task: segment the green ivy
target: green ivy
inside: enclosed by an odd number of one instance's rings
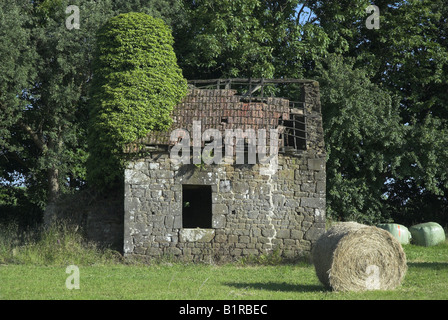
[[[125,146],[143,137],[153,130],[166,130],[171,124],[170,113],[175,105],[187,94],[187,82],[183,77],[173,50],[173,39],[169,27],[161,20],[142,13],[131,12],[111,18],[98,32],[97,45],[97,52],[93,67],[94,73],[91,98],[89,141],[88,182],[99,187],[111,186],[121,179],[125,162],[123,151]]]

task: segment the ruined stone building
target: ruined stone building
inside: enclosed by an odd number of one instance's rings
[[[124,219],[124,255],[128,257],[141,256],[148,258],[166,256],[186,261],[229,261],[245,257],[277,252],[287,258],[301,257],[309,252],[314,241],[325,231],[325,154],[318,82],[307,80],[228,79],[224,80],[191,81],[188,95],[172,111],[172,127],[164,132],[153,132],[137,143],[136,153],[125,170]],[[283,91],[292,96],[282,98]]]

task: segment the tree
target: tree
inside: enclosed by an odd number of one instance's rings
[[[12,37],[3,37],[2,47],[16,60],[9,67],[9,72],[2,72],[1,84],[9,84],[8,73],[18,69],[27,69],[28,73],[14,72],[23,77],[23,81],[17,81],[15,86],[10,85],[2,92],[11,98],[2,102],[2,143],[3,163],[10,180],[20,178],[27,187],[33,202],[43,208],[47,201],[54,201],[61,192],[73,185],[76,180],[82,180],[85,171],[82,167],[85,158],[83,133],[83,110],[89,76],[89,62],[91,58],[91,48],[94,38],[92,33],[66,29],[65,25],[67,1],[43,1],[31,3],[27,1],[8,1],[3,8],[3,24],[2,29],[12,33],[23,33]],[[90,31],[103,19],[108,1],[98,4],[94,1],[84,1],[81,7],[82,12],[89,13],[89,19],[83,20],[83,28]]]
[[[138,12],[145,13],[152,16],[152,17],[162,19],[171,28],[180,27],[184,25],[187,19],[182,0],[113,0],[113,9],[116,14],[132,12]]]
[[[172,47],[173,39],[170,30],[163,21],[142,13],[126,13],[112,18],[98,31],[98,47],[94,67],[94,79],[92,90],[89,129],[89,150],[88,171],[90,184],[105,188],[113,186],[122,179],[125,162],[123,151],[125,146],[146,135],[149,131],[167,129],[171,123],[170,112],[187,92],[187,84],[177,63],[175,54]]]
[[[31,31],[25,27],[28,21],[32,7],[28,1],[23,0],[12,3],[0,2],[0,28],[2,32],[0,35],[0,55],[2,63],[0,65],[0,160],[2,170],[0,170],[0,180],[11,182],[15,180],[17,174],[24,173],[27,168],[25,161],[18,155],[23,148],[21,144],[21,137],[14,133],[11,127],[18,128],[24,126],[21,116],[20,110],[25,110],[27,103],[23,97],[26,93],[25,89],[29,88],[33,86],[33,82],[36,77],[36,71],[33,67],[37,56],[36,50],[30,45],[31,41]]]
[[[303,65],[307,60],[311,60],[325,51],[328,39],[318,26],[312,24],[302,25],[299,21],[299,15],[297,11],[298,1],[228,0],[224,1],[210,0],[184,1],[187,21],[183,26],[174,28],[174,33],[176,40],[175,49],[180,61],[180,65],[188,78],[251,77],[262,77],[266,78],[283,77],[301,77],[303,73]]]
[[[336,54],[332,54],[317,65],[314,78],[319,81],[321,90],[321,100],[327,152],[327,217],[336,220],[351,220],[367,223],[376,223],[390,217],[385,201],[386,184],[390,178],[394,177],[400,165],[403,142],[406,129],[400,122],[398,99],[377,85],[371,82],[365,70],[354,67],[354,59],[345,58]]]
[[[0,2],[0,57],[2,61],[0,72],[0,185],[13,183],[27,186],[27,196],[36,204],[43,208],[50,201],[54,201],[61,193],[70,192],[86,186],[87,132],[89,88],[92,82],[92,63],[97,31],[111,16],[133,9],[151,12],[160,17],[167,15],[170,23],[179,23],[177,19],[182,20],[179,1],[157,1],[134,0],[130,1],[58,0],[19,1],[8,0]],[[69,5],[78,5],[80,17],[80,29],[67,29],[66,20],[70,14],[65,11]]]
[[[373,82],[400,98],[400,109],[401,123],[406,129],[403,147],[396,151],[401,155],[400,165],[395,174],[387,183],[387,205],[398,219],[411,223],[438,212],[439,221],[447,223],[446,213],[448,206],[448,177],[446,168],[448,141],[448,46],[447,40],[448,26],[447,22],[448,10],[444,1],[415,0],[407,1],[393,1],[389,0],[375,1],[380,11],[380,29],[369,29],[365,25],[368,14],[364,11],[371,1],[343,1],[310,2],[310,6],[322,27],[333,40],[330,46],[330,51],[343,53],[344,56],[356,58],[355,66],[364,68]]]

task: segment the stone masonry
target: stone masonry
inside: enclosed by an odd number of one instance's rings
[[[211,262],[230,261],[249,256],[257,256],[277,251],[283,257],[292,259],[305,256],[309,253],[313,244],[325,229],[325,156],[318,84],[312,81],[303,81],[303,116],[306,120],[306,146],[300,150],[285,150],[278,155],[278,170],[274,173],[260,174],[261,164],[212,164],[208,165],[178,164],[172,162],[168,149],[150,147],[141,157],[134,157],[125,170],[124,219],[124,255],[128,257],[144,257],[148,259],[165,256],[184,261],[200,261]],[[210,225],[206,227],[185,227],[185,210],[190,205],[185,192],[187,186],[206,187],[198,190],[210,190]],[[266,103],[262,108],[267,113],[278,109]],[[209,90],[210,95],[219,96],[223,90]],[[174,122],[178,127],[189,126],[178,119]],[[206,203],[208,195],[204,191],[202,202]],[[230,122],[231,113],[227,113],[226,124]],[[228,100],[217,99],[218,106]],[[201,120],[201,114],[197,112],[195,120]],[[185,99],[198,99],[191,94]],[[209,108],[218,111],[216,104]],[[249,103],[248,111],[254,105]],[[182,109],[185,103],[177,107]],[[266,124],[272,127],[276,123]],[[282,110],[282,116],[287,117]]]

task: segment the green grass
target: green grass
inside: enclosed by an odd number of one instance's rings
[[[150,266],[104,265],[80,267],[80,289],[68,290],[65,286],[66,279],[69,275],[65,273],[65,267],[17,265],[0,266],[0,299],[170,299],[174,300],[221,299],[233,300],[270,299],[394,299],[448,299],[448,262],[431,263],[411,262],[403,285],[392,291],[375,291],[359,293],[338,293],[325,290],[316,278],[313,267],[309,265],[247,266],[228,265],[220,266],[202,265],[166,264]]]
[[[16,225],[0,226],[0,264],[52,265],[58,265],[65,266],[73,264],[78,265],[101,264],[117,261],[117,253],[111,250],[102,249],[94,244],[85,241],[80,230],[76,227],[63,224],[56,224],[50,228],[38,228],[35,230],[27,232],[20,232]]]
[[[78,256],[72,252],[64,256],[58,248],[49,250],[39,246],[38,242],[32,242],[29,251],[48,250],[53,253],[46,255],[29,254],[25,245],[13,256],[0,251],[0,258],[4,260],[0,266],[0,299],[25,299],[29,300],[42,299],[134,299],[189,300],[221,299],[230,300],[259,300],[270,299],[277,300],[293,299],[321,300],[372,299],[448,299],[448,243],[428,248],[411,245],[404,246],[408,261],[408,271],[402,284],[399,288],[389,291],[372,291],[357,293],[340,293],[328,291],[319,283],[312,265],[306,263],[265,265],[258,265],[239,263],[222,265],[190,264],[160,262],[149,266],[140,264],[126,264],[107,253],[91,246],[83,247],[85,251],[76,251]],[[68,275],[65,268],[70,264],[78,265],[80,272],[80,289],[67,289],[65,283]],[[63,243],[67,241],[59,233],[50,243],[56,240]],[[28,257],[36,255],[40,257],[33,260]],[[3,251],[8,246],[3,243]]]

